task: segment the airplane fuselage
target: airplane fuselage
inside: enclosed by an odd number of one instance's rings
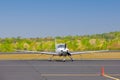
[[[69,57],[71,60],[72,62],[73,60],[70,53],[68,47],[67,49],[66,44],[56,44],[56,54],[59,56],[64,56],[63,61],[65,61],[65,57],[68,56],[69,56]],[[53,57],[55,55],[51,56]],[[51,58],[51,59],[52,59],[52,58]]]
[[[60,56],[67,56],[69,54],[67,54],[69,50],[66,48],[58,48],[57,50],[56,48],[56,53]]]

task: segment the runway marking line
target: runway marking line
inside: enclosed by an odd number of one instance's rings
[[[120,80],[120,79],[113,77],[107,74],[105,74],[104,67],[102,67],[101,70],[101,76],[109,78],[115,80]]]
[[[120,79],[116,78],[106,74],[105,74],[102,76],[115,80],[120,80]]]

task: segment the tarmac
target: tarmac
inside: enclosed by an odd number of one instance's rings
[[[120,80],[120,60],[88,60],[72,61],[74,62],[68,61],[64,62],[62,61],[58,61],[36,60],[1,60],[0,63],[0,80]],[[108,77],[102,76],[101,75],[101,70],[104,66],[105,75],[106,74],[112,77],[116,78],[118,79],[112,79]]]

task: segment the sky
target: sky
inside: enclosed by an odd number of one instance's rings
[[[35,37],[46,37],[50,36],[53,37],[58,36],[77,35],[85,35],[98,34],[116,31],[120,31],[120,0],[0,0],[0,36],[1,38],[10,37],[18,37],[18,36],[27,38],[30,37],[34,38]]]

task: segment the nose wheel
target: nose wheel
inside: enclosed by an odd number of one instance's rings
[[[64,58],[63,61],[64,62],[67,60]]]
[[[66,56],[68,56],[73,63],[73,58],[72,58],[70,53],[66,53],[69,55],[60,55],[63,56],[63,62],[67,61],[66,60]],[[54,56],[56,55],[52,55],[49,59],[49,61],[52,61]]]

